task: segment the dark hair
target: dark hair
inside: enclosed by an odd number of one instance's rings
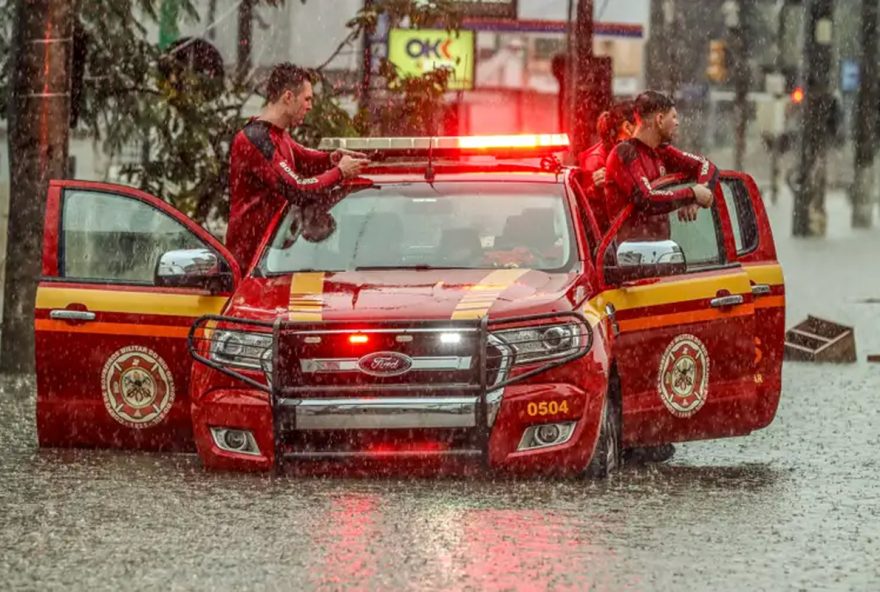
[[[286,90],[298,92],[306,81],[312,82],[312,74],[307,70],[291,63],[282,63],[275,66],[270,74],[266,89],[266,98],[270,103],[278,100]]]
[[[597,124],[597,131],[600,139],[606,151],[610,151],[617,142],[620,129],[624,122],[628,122],[632,124],[636,124],[634,109],[634,103],[628,100],[617,103],[608,111],[603,112],[599,117]]]
[[[666,113],[675,106],[674,101],[668,96],[656,91],[649,90],[644,92],[637,97],[635,101],[635,112],[640,120],[644,120],[656,113]]]

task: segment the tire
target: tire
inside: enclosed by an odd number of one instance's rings
[[[585,472],[586,476],[590,478],[606,478],[622,466],[621,441],[621,411],[616,388],[617,379],[612,379],[609,389],[606,395],[599,436],[593,455]]]

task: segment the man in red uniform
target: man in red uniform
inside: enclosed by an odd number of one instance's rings
[[[633,137],[620,143],[611,151],[606,164],[606,178],[605,197],[608,220],[612,222],[629,203],[633,203],[639,208],[661,211],[679,210],[681,220],[694,221],[699,207],[710,208],[713,202],[713,188],[717,181],[718,169],[704,157],[686,153],[670,145],[676,134],[679,123],[674,103],[669,97],[654,91],[647,91],[638,96],[635,102],[637,126]],[[662,176],[679,171],[695,178],[695,184],[672,191],[656,190],[652,189],[651,183]]]
[[[343,180],[358,175],[367,162],[362,154],[340,149],[331,154],[303,147],[292,139],[287,130],[299,125],[312,107],[313,91],[308,71],[289,63],[282,63],[273,68],[267,87],[267,103],[260,115],[250,121],[234,138],[231,149],[230,176],[230,209],[226,243],[244,271],[250,266],[262,237],[275,214],[288,203],[307,209],[309,205],[319,205],[323,195]]]

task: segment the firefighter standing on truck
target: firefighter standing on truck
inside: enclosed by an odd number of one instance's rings
[[[356,177],[368,162],[363,154],[345,150],[337,150],[331,154],[306,148],[294,141],[287,131],[301,123],[312,107],[313,93],[310,75],[306,70],[289,63],[281,63],[272,70],[267,87],[267,103],[260,115],[250,121],[234,138],[231,150],[230,175],[230,209],[226,244],[243,269],[247,269],[256,253],[259,244],[274,215],[288,203],[303,209],[305,218],[313,215],[320,218],[321,197],[344,179]]]
[[[633,101],[627,100],[614,104],[610,110],[602,113],[599,117],[597,123],[597,131],[600,141],[583,151],[578,157],[579,167],[583,172],[583,186],[594,213],[601,227],[608,227],[608,221],[604,219],[604,189],[606,172],[605,168],[608,156],[615,146],[620,142],[631,138],[635,130],[636,121]]]
[[[605,184],[605,198],[606,212],[610,224],[630,203],[639,208],[661,211],[679,210],[679,218],[685,221],[695,221],[699,207],[710,208],[713,202],[713,190],[718,178],[718,170],[707,158],[678,150],[670,144],[676,134],[679,123],[674,102],[667,96],[655,91],[646,91],[637,97],[635,104],[637,126],[632,138],[619,143],[611,152],[606,163]],[[653,189],[651,183],[662,176],[677,172],[685,173],[696,179],[695,184],[671,191]]]

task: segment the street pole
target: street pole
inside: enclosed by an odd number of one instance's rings
[[[237,54],[236,79],[239,84],[243,84],[250,72],[252,60],[251,55],[253,20],[253,10],[256,0],[244,0],[239,4],[238,11],[238,35]]]
[[[663,0],[663,9],[664,59],[665,85],[665,91],[674,98],[678,90],[681,82],[681,62],[679,58],[679,48],[681,35],[677,30],[677,25],[680,21],[678,13],[679,8],[675,0]]]
[[[574,54],[572,62],[573,66],[573,91],[571,95],[573,101],[572,144],[572,151],[575,155],[586,149],[592,134],[591,122],[595,121],[594,106],[589,104],[588,95],[590,71],[593,55],[593,0],[578,0],[576,11],[573,48]]]
[[[825,202],[826,174],[826,157],[828,138],[828,123],[833,101],[831,90],[833,24],[833,0],[809,0],[805,14],[804,59],[805,85],[805,103],[798,189],[795,198],[792,227],[794,236],[824,236],[826,225]]]
[[[736,0],[729,3],[729,9],[726,16],[726,24],[729,29],[733,59],[734,112],[735,132],[734,168],[739,171],[744,169],[743,161],[746,149],[746,136],[749,112],[748,105],[748,94],[751,82],[750,54],[748,42],[752,17],[752,9],[751,0]]]
[[[612,65],[610,57],[597,57],[593,55],[593,0],[578,0],[574,37],[574,90],[572,99],[573,103],[574,119],[572,129],[572,154],[578,154],[592,143],[596,134],[596,122],[600,113],[609,108],[612,98]]]
[[[853,207],[851,222],[853,228],[869,228],[872,224],[873,198],[872,194],[874,173],[873,168],[877,123],[878,87],[877,79],[878,71],[877,57],[878,49],[878,0],[862,0],[861,21],[861,56],[859,74],[859,84],[855,117],[855,141],[854,180],[852,200]]]
[[[72,0],[18,0],[15,5],[11,83],[12,93],[9,116],[10,201],[2,339],[0,343],[0,373],[32,372],[34,368],[34,304],[42,263],[42,230],[49,179],[64,178],[67,169],[73,22],[74,9]]]
[[[376,29],[369,27],[364,30],[363,49],[362,74],[359,104],[360,109],[365,112],[369,110],[370,104],[370,94],[372,82],[372,60],[373,62],[372,50],[373,36]],[[366,14],[372,8],[373,0],[364,0],[363,6],[363,10]]]

